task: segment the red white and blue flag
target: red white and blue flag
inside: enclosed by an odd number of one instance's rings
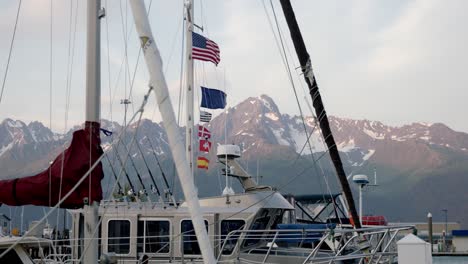
[[[199,34],[192,32],[192,58],[194,59],[213,62],[217,66],[220,61],[220,51],[218,45],[213,41]]]

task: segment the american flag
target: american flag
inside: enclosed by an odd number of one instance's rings
[[[218,45],[213,41],[199,34],[192,32],[192,58],[194,59],[213,62],[217,66],[220,61],[220,51]]]

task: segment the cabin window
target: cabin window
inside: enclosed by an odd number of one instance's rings
[[[170,247],[170,222],[166,220],[140,220],[138,222],[138,226],[137,253],[169,253]]]
[[[1,263],[24,263],[13,248],[12,250],[8,251],[0,260]],[[3,254],[6,250],[7,249],[0,249],[0,254]]]
[[[128,254],[130,251],[130,220],[110,220],[108,223],[108,252],[113,252],[117,254]]]
[[[181,228],[183,243],[183,254],[196,255],[202,254],[201,253],[201,252],[198,244],[193,225],[191,220],[183,220],[181,223]],[[208,232],[208,221],[205,220],[205,225]]]
[[[254,231],[257,230],[263,230],[267,229],[267,227],[271,217],[270,218],[269,212],[267,209],[263,209],[258,215],[256,219],[250,228],[250,230]],[[253,245],[257,243],[262,239],[263,233],[259,232],[250,232],[248,233],[247,234],[247,238],[245,241],[244,246],[247,247]]]
[[[225,242],[226,237],[227,238],[228,234],[234,231],[243,229],[245,225],[245,221],[243,220],[222,220],[221,223],[221,240],[224,245],[222,254],[228,255],[232,253],[235,247],[237,242],[240,235],[240,233],[235,233],[230,236]]]

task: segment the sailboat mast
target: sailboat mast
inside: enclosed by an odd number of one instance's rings
[[[99,126],[100,118],[100,46],[100,22],[101,0],[87,0],[87,38],[86,73],[86,124],[91,126],[95,125]],[[84,263],[98,263],[98,232],[94,232],[94,228],[85,228],[84,233]],[[84,207],[84,221],[86,227],[98,227],[98,216],[97,201],[92,204],[86,205]],[[94,130],[94,128],[90,128],[90,132]],[[94,175],[90,174],[90,178]]]
[[[194,161],[193,146],[194,110],[194,103],[193,78],[194,74],[193,70],[194,63],[192,57],[192,47],[193,17],[193,0],[187,0],[185,3],[185,10],[186,32],[186,84],[187,88],[186,93],[186,156],[190,166],[191,172],[191,176],[194,177]]]
[[[289,28],[291,37],[307,84],[312,98],[313,106],[318,117],[320,127],[338,177],[341,185],[342,191],[345,197],[353,221],[356,228],[360,228],[361,224],[356,210],[353,197],[343,166],[336,144],[331,131],[329,123],[319,91],[317,82],[313,73],[309,54],[308,53],[304,42],[291,5],[290,0],[280,0],[281,5]]]
[[[100,74],[100,24],[98,11],[99,13],[101,5],[101,0],[88,0],[87,15],[87,34],[86,77],[86,121],[96,122],[100,122],[100,81],[101,83]]]

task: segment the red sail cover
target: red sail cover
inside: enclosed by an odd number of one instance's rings
[[[50,167],[37,175],[9,180],[0,181],[0,203],[15,206],[25,205],[52,206],[56,205],[58,201],[68,193],[103,153],[100,143],[100,137],[99,135],[100,127],[99,123],[93,122],[86,122],[85,129],[75,131],[70,146],[54,160]],[[101,181],[104,175],[101,162],[100,162],[74,192],[62,203],[60,207],[71,209],[82,207],[84,205],[83,198],[88,197],[90,202],[102,200],[102,194]],[[60,178],[62,174],[62,163],[63,165],[63,173],[62,186],[60,186]],[[61,187],[61,197],[59,197],[60,189]]]

